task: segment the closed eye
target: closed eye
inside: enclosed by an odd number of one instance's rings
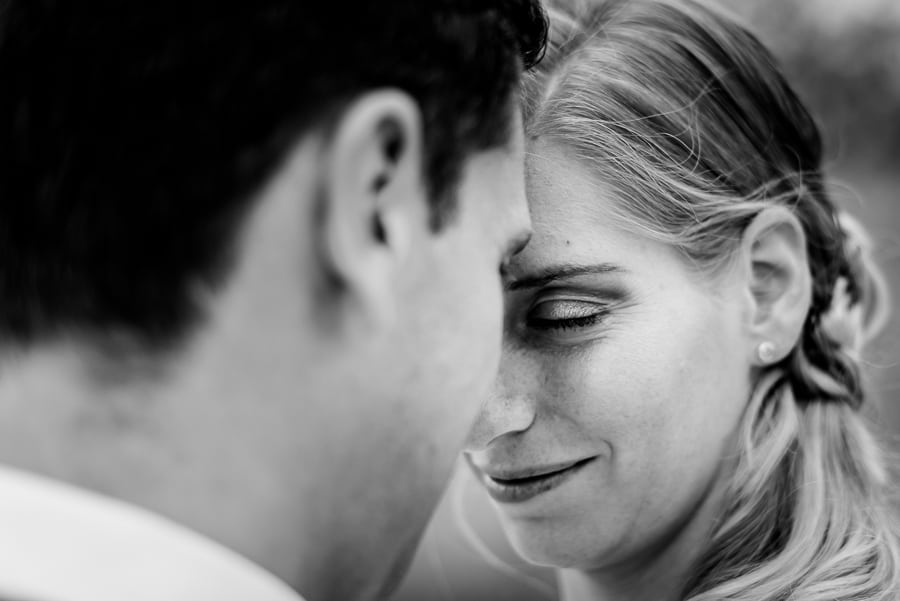
[[[540,330],[557,330],[574,329],[592,326],[603,320],[609,313],[609,306],[600,303],[576,300],[554,300],[541,302],[530,310],[526,319],[526,323],[529,328]]]

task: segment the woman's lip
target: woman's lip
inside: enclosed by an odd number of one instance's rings
[[[489,473],[477,468],[481,476],[482,482],[490,496],[495,500],[502,503],[517,503],[526,501],[540,494],[558,487],[575,474],[584,466],[593,461],[597,457],[590,457],[578,461],[518,470],[501,471],[493,470]]]
[[[584,460],[585,459],[577,460],[524,468],[516,469],[481,469],[487,476],[495,480],[508,481],[513,481],[550,475],[567,469]]]

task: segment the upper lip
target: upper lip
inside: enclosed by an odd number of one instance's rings
[[[517,467],[480,466],[470,459],[470,461],[474,467],[489,477],[495,480],[506,481],[511,481],[548,475],[557,472],[567,469],[579,463],[592,459],[592,457],[586,457],[578,459],[563,461],[550,464],[545,464],[537,466]]]

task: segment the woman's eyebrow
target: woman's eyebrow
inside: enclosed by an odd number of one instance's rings
[[[617,265],[609,263],[590,265],[578,265],[568,264],[549,266],[527,276],[510,280],[506,285],[506,290],[511,291],[532,288],[541,287],[558,280],[581,275],[612,273],[621,273],[627,271]]]

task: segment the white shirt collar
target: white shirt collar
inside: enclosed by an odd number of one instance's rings
[[[299,595],[274,576],[238,554],[174,522],[136,506],[53,480],[0,465],[0,596],[49,601],[302,601]]]

